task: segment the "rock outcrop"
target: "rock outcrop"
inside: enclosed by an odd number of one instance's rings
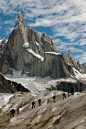
[[[83,72],[84,73],[86,74],[86,63],[80,64],[78,60],[77,63],[78,66]]]
[[[0,93],[13,93],[18,91],[25,92],[31,92],[26,88],[22,86],[22,85],[12,81],[8,80],[6,80],[0,73]]]
[[[5,45],[7,42],[5,38],[3,38],[0,45],[0,49],[3,50],[5,47]]]
[[[78,60],[76,64],[76,61],[74,59],[70,50],[68,50],[68,58],[70,62],[72,67],[73,67],[77,70],[82,73],[85,73],[85,69],[84,68],[79,62]]]
[[[50,86],[52,87],[47,89],[50,90],[58,90],[68,92],[68,90],[71,94],[71,89],[75,90],[73,91],[76,92],[81,92],[85,90],[86,89],[86,85],[79,81],[76,81],[76,83],[72,82],[61,81],[63,82],[58,81],[56,86]]]
[[[44,52],[49,52],[50,51],[57,52],[57,49],[55,45],[48,35],[46,35],[43,31],[42,37],[41,35],[41,40],[43,44],[43,48]]]
[[[72,55],[71,50],[68,50],[68,58],[72,65],[77,68],[77,64]]]

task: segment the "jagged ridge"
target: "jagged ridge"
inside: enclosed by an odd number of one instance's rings
[[[26,72],[30,73],[29,74],[29,76],[39,76],[44,77],[49,76],[53,78],[61,78],[70,77],[71,75],[74,76],[74,74],[73,67],[74,67],[78,70],[80,70],[79,67],[73,58],[72,55],[71,51],[69,49],[68,58],[63,54],[59,54],[55,45],[48,35],[47,35],[43,32],[41,39],[39,37],[37,33],[29,26],[28,25],[28,30],[26,34],[26,30],[23,17],[22,16],[21,12],[19,12],[17,16],[17,22],[15,26],[14,25],[14,29],[10,35],[8,41],[5,46],[3,51],[4,52],[0,54],[1,55],[0,62],[1,62],[0,67],[0,71],[4,74],[8,73],[12,74],[12,72],[10,69],[10,68],[14,68],[18,70],[22,70],[22,74]],[[25,42],[26,43],[29,45],[26,47],[24,47]]]

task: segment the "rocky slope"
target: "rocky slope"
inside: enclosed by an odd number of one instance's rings
[[[22,86],[22,85],[12,81],[8,80],[6,80],[0,73],[0,93],[13,93],[18,91],[25,92],[31,92],[26,88]]]
[[[78,59],[77,63],[74,59],[70,50],[68,50],[68,58],[70,62],[72,67],[76,68],[76,70],[80,71],[82,73],[86,73],[86,68],[84,64],[80,64]]]

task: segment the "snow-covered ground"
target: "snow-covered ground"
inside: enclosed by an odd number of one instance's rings
[[[79,71],[74,68],[73,67],[74,73],[76,78],[78,79],[82,78],[80,79],[86,79],[86,74],[83,74],[79,72]]]
[[[0,100],[1,100],[0,103],[1,107],[0,108],[0,129],[40,129],[79,129],[86,129],[83,127],[86,127],[86,109],[85,104],[86,106],[86,100],[85,102],[86,95],[85,93],[81,94],[82,93],[76,93],[72,96],[68,97],[64,100],[63,101],[62,95],[62,91],[44,91],[46,92],[42,92],[37,95],[30,93],[25,93],[21,94],[21,92],[13,94],[5,95],[1,95]],[[10,111],[11,109],[15,109],[16,112],[15,113],[14,117],[10,116]],[[36,108],[32,109],[32,104],[31,106],[32,101],[35,101],[35,107]],[[55,95],[56,95],[56,101],[54,104],[52,96]],[[39,107],[38,101],[39,97],[41,100],[41,104]],[[19,106],[19,114],[17,114],[17,111],[16,111]],[[79,126],[79,128],[77,127]],[[80,127],[79,125],[80,124]]]
[[[24,87],[25,85],[25,88],[28,88],[31,92],[35,94],[39,94],[41,91],[45,91],[47,87],[48,88],[52,86],[54,87],[54,85],[55,87],[58,81],[61,82],[63,81],[75,83],[78,81],[72,78],[64,79],[66,78],[60,79],[53,79],[49,77],[41,78],[43,77],[35,77],[37,76],[33,77],[29,77],[25,75],[23,76],[21,76],[21,72],[23,71],[17,71],[13,69],[12,68],[13,73],[12,77],[11,75],[6,75],[5,78],[9,80],[16,81],[17,83],[21,83]]]

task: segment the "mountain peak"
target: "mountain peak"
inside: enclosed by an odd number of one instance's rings
[[[68,58],[70,61],[70,63],[73,59],[74,61],[71,50],[69,48],[68,53]]]
[[[41,40],[44,46],[44,51],[46,52],[50,51],[57,52],[57,49],[55,45],[49,36],[43,32],[41,38]]]
[[[80,64],[79,59],[77,62],[78,67]]]
[[[43,37],[47,36],[46,35],[43,31],[42,36]]]
[[[72,56],[72,53],[70,49],[68,51],[68,56]]]
[[[23,23],[24,23],[24,20],[22,15],[21,12],[18,12],[17,17],[17,22],[18,24]]]

